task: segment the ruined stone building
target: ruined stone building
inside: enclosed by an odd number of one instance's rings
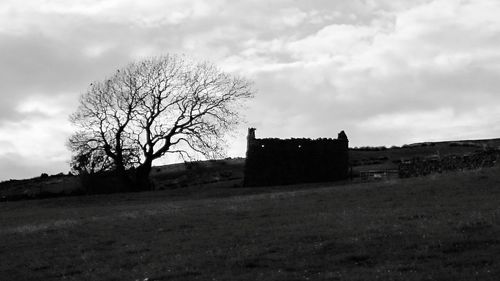
[[[337,139],[325,138],[315,140],[304,138],[281,139],[273,138],[267,138],[259,139],[255,137],[255,128],[248,129],[244,185],[249,186],[275,185],[312,182],[322,182],[339,180],[348,178],[348,163],[349,159],[348,146],[348,139],[344,131],[340,132]]]

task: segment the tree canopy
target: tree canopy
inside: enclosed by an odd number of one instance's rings
[[[111,169],[121,172],[133,167],[137,168],[139,178],[147,176],[151,170],[152,162],[168,153],[176,153],[186,156],[200,154],[210,158],[222,156],[225,148],[224,135],[233,129],[241,120],[240,112],[242,103],[254,95],[250,82],[243,78],[225,73],[209,62],[195,62],[182,56],[166,55],[129,64],[102,81],[93,82],[81,97],[77,111],[70,116],[70,121],[78,128],[69,140],[69,146],[73,153],[73,167],[76,172],[92,172]]]

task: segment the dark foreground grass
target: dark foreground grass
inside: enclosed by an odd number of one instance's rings
[[[172,200],[155,198],[153,193],[86,197],[82,199],[66,198],[0,203],[0,280],[499,280],[500,269],[500,168],[486,170],[386,182],[332,186],[314,186],[307,189],[218,198]]]

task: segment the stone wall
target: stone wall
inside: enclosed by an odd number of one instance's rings
[[[399,168],[399,176],[403,178],[412,177],[423,176],[435,173],[440,173],[450,171],[458,171],[478,169],[494,166],[500,157],[500,150],[496,149],[487,149],[489,150],[477,151],[474,153],[466,155],[450,155],[440,158],[431,158],[427,159],[423,158],[414,158],[400,163]]]
[[[303,138],[283,139],[271,138],[259,139],[255,138],[255,129],[251,128],[248,133],[244,185],[247,186],[256,186],[290,184],[298,183],[332,181],[344,179],[348,178],[348,140],[346,134],[342,131],[339,135],[338,139],[317,139],[315,140]]]

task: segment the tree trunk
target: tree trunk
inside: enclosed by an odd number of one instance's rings
[[[119,180],[120,183],[115,192],[117,191],[121,192],[134,190],[134,187],[129,174],[123,165],[117,165],[116,170],[116,176]]]
[[[153,185],[149,177],[152,167],[152,160],[146,159],[143,164],[142,164],[136,169],[135,178],[135,183],[136,187],[140,190],[151,190],[153,189]]]

